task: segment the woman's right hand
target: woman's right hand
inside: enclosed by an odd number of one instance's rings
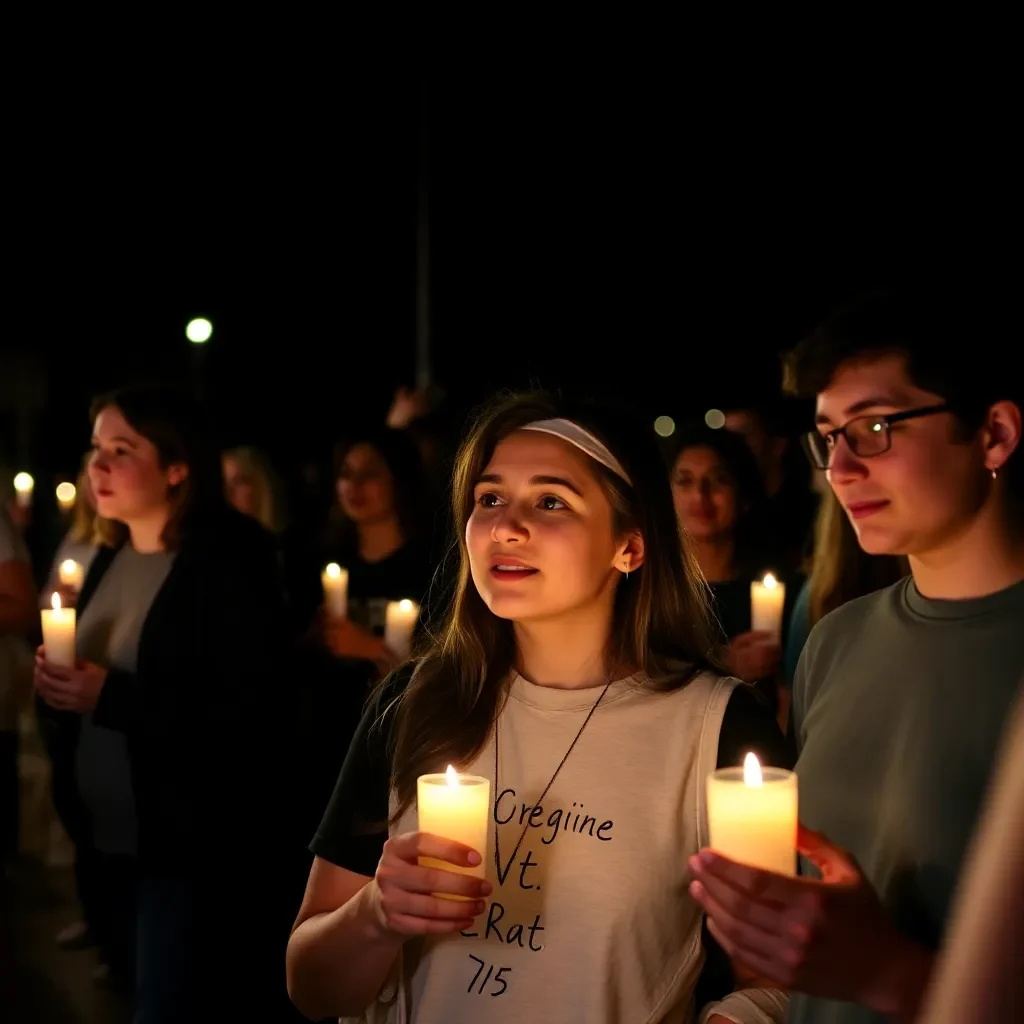
[[[419,866],[418,857],[428,857],[460,866],[477,866],[480,862],[480,854],[465,845],[422,832],[411,832],[387,839],[375,876],[379,922],[386,931],[403,939],[430,934],[446,934],[465,930],[486,908],[486,899],[493,888],[487,880],[438,868]],[[435,892],[469,897],[469,901],[441,899]]]

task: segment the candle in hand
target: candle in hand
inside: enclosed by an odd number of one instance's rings
[[[59,595],[55,592],[52,597],[52,610],[41,610],[43,641],[46,661],[57,666],[71,668],[75,667],[75,635],[76,613],[74,608],[62,608]]]
[[[751,582],[751,630],[771,633],[777,641],[781,639],[783,610],[785,599],[785,586],[770,573],[764,577],[762,582]]]
[[[384,638],[385,645],[401,659],[406,659],[410,656],[412,636],[419,616],[419,606],[411,600],[405,599],[397,602],[389,602],[386,609],[385,633]]]
[[[707,812],[711,847],[729,859],[792,877],[796,872],[796,848],[798,813],[798,789],[796,773],[776,768],[762,769],[754,753],[748,753],[743,768],[719,769],[707,777]]]
[[[453,872],[482,878],[486,877],[488,826],[491,819],[490,792],[490,779],[483,777],[458,774],[450,764],[445,774],[429,774],[418,777],[417,791],[419,831],[462,843],[477,852],[481,859],[480,864],[472,867],[455,865],[432,858],[420,857],[418,862],[424,866],[437,867]],[[445,898],[460,899],[466,898],[452,894]]]
[[[341,567],[336,563],[329,563],[322,572],[322,582],[325,606],[328,614],[331,618],[340,619],[347,618],[347,608],[348,570]]]
[[[28,472],[20,472],[15,475],[13,483],[16,493],[16,499],[17,505],[21,508],[27,508],[31,507],[34,488],[34,479]]]
[[[80,591],[84,580],[84,571],[82,566],[74,560],[69,559],[61,562],[59,569],[59,579],[61,584],[74,590],[76,593]]]

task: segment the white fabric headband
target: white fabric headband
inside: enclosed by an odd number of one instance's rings
[[[560,418],[531,422],[520,429],[546,433],[560,438],[570,443],[614,473],[632,487],[632,482],[622,466],[603,443],[586,429],[567,419]]]

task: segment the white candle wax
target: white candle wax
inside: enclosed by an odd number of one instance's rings
[[[419,831],[461,843],[476,851],[481,857],[481,864],[471,867],[455,865],[432,858],[420,857],[419,864],[481,878],[486,877],[488,842],[488,827],[491,819],[490,780],[484,777],[457,774],[452,766],[448,766],[447,772],[420,776],[417,785]],[[468,899],[454,894],[439,894],[452,899]]]
[[[76,613],[74,608],[62,608],[59,595],[54,593],[52,599],[52,608],[41,610],[43,641],[46,661],[54,665],[69,668],[75,667],[75,635]]]
[[[34,479],[28,472],[19,472],[14,478],[14,484],[17,505],[22,508],[29,508],[32,502],[34,487]]]
[[[74,590],[76,593],[80,591],[84,578],[84,571],[82,565],[73,560],[69,559],[61,562],[59,568],[59,579],[61,584]]]
[[[721,769],[709,774],[707,781],[707,809],[711,848],[736,861],[791,877],[796,874],[796,845],[798,821],[798,787],[796,773],[778,768],[761,768],[753,754],[748,754],[744,768]]]
[[[783,611],[785,599],[785,584],[776,580],[772,574],[767,574],[761,582],[756,581],[751,583],[751,630],[771,633],[777,641],[781,639]]]
[[[409,658],[413,633],[419,616],[419,606],[411,600],[406,599],[396,602],[389,602],[386,609],[386,616],[384,642],[387,647],[402,659]]]
[[[322,572],[322,582],[325,607],[329,616],[333,618],[342,619],[347,618],[347,597],[349,573],[347,569],[341,567],[336,563],[329,563]]]

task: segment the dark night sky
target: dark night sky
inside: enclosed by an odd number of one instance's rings
[[[649,415],[703,409],[736,393],[775,388],[778,350],[790,345],[830,305],[859,287],[895,280],[989,272],[999,246],[985,239],[1012,231],[997,194],[998,160],[980,161],[987,188],[952,168],[949,124],[898,106],[822,108],[775,105],[757,94],[741,107],[697,111],[670,98],[580,91],[527,96],[451,88],[429,94],[435,375],[460,407],[497,388],[538,382],[618,397]],[[116,113],[90,128],[74,109],[65,112],[79,142],[27,169],[11,245],[17,255],[5,345],[41,352],[49,365],[49,411],[32,441],[34,457],[56,465],[71,464],[85,439],[88,396],[139,374],[183,377],[196,354],[182,336],[186,320],[199,313],[215,320],[215,338],[202,354],[228,441],[258,440],[285,456],[326,440],[363,415],[382,416],[395,383],[413,378],[416,92],[410,86],[368,103],[319,102],[306,110],[267,94],[227,92],[181,110],[169,105],[132,133]]]

